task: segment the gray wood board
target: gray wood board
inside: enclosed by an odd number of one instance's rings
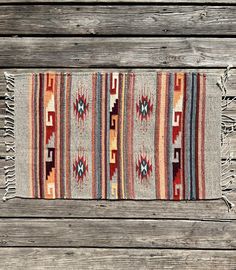
[[[13,218],[1,219],[0,220],[0,246],[8,247],[12,246],[31,247],[111,247],[156,248],[162,248],[217,249],[236,249],[236,220],[222,221],[201,221],[179,220],[172,220],[128,219],[43,219],[39,218],[35,219],[29,218],[25,219]]]
[[[149,35],[200,35],[198,36],[224,35],[236,35],[236,6],[187,6],[159,5],[151,6],[145,5],[139,6],[135,5],[107,6],[92,6],[76,5],[72,6],[60,5],[32,5],[8,6],[1,6],[0,13],[0,35],[99,35],[125,35],[129,36],[136,35],[140,35],[144,36]]]
[[[155,38],[86,38],[79,37],[58,38],[36,38],[2,37],[0,41],[0,47],[1,51],[0,58],[0,65],[2,68],[11,67],[62,67],[108,67],[158,67],[225,67],[227,63],[236,64],[236,43],[234,38],[170,38],[159,37]]]
[[[128,269],[133,270],[141,269],[158,270],[168,269],[183,270],[193,269],[198,270],[202,269],[215,270],[236,270],[236,255],[235,251],[197,250],[149,249],[110,249],[102,248],[100,249],[92,248],[11,248],[2,248],[0,251],[0,269],[24,270],[27,269],[33,270],[52,269],[62,270],[66,269],[71,270],[77,269],[98,270],[109,270],[113,269],[120,270]]]
[[[15,217],[22,218],[36,217],[47,218],[115,218],[127,219],[125,218],[136,219],[168,219],[172,220],[176,219],[189,220],[206,220],[219,221],[236,220],[236,212],[232,211],[228,212],[226,204],[222,199],[212,200],[190,201],[180,201],[176,202],[170,201],[163,201],[157,200],[149,201],[123,200],[119,201],[99,200],[60,200],[20,199],[16,198],[4,202],[0,200],[0,218],[11,218]],[[236,193],[229,194],[229,199],[236,202]],[[0,192],[0,199],[4,195],[4,191],[3,188]]]

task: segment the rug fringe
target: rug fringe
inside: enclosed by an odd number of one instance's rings
[[[225,114],[225,110],[234,102],[236,101],[236,95],[232,98],[227,97],[227,92],[228,92],[226,84],[230,76],[230,71],[233,66],[229,65],[222,75],[217,83],[222,93],[222,102],[221,106],[222,110],[221,131],[221,156],[227,158],[221,162],[221,178],[222,198],[225,202],[230,211],[235,205],[226,197],[230,192],[235,191],[236,178],[236,174],[235,170],[230,168],[231,163],[232,165],[231,150],[231,140],[230,135],[236,131],[236,118],[234,118]]]
[[[6,86],[5,101],[6,115],[5,113],[4,128],[5,132],[4,132],[6,155],[5,159],[8,165],[4,167],[5,179],[5,193],[3,197],[3,201],[6,201],[7,199],[14,198],[16,194],[16,190],[15,159],[15,123],[14,119],[15,113],[15,101],[14,97],[15,85],[15,79],[14,75],[5,72]]]

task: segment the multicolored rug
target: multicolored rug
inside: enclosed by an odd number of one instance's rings
[[[222,111],[222,92],[211,79],[204,74],[191,72],[153,72],[108,73],[100,72],[57,73],[53,72],[14,75],[6,74],[7,83],[5,133],[8,157],[6,157],[8,164],[5,168],[6,182],[6,190],[5,199],[15,197],[55,199],[59,198],[72,199],[150,199],[183,200],[222,198],[222,174],[221,153],[222,129],[221,125]],[[224,84],[224,76],[220,85],[222,91]]]

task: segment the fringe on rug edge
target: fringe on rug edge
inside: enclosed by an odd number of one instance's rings
[[[15,163],[15,119],[14,121],[15,113],[15,99],[14,95],[15,89],[15,79],[14,75],[5,72],[6,85],[5,100],[5,111],[4,128],[5,132],[4,132],[6,155],[5,159],[7,164],[4,168],[5,180],[5,193],[3,197],[3,201],[16,197],[16,186]]]
[[[229,167],[232,163],[231,152],[231,141],[230,134],[236,131],[236,118],[231,117],[225,114],[225,110],[236,100],[236,96],[229,99],[227,96],[227,92],[228,92],[226,84],[230,76],[230,71],[233,66],[229,65],[222,75],[217,83],[222,93],[222,101],[221,106],[222,110],[221,131],[221,156],[226,156],[225,160],[221,161],[221,180],[222,198],[225,202],[227,206],[229,211],[236,206],[235,204],[229,200],[227,196],[230,192],[235,191],[234,184],[236,184],[236,172]]]

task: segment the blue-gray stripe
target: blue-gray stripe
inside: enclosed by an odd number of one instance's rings
[[[185,162],[184,166],[185,176],[185,199],[190,199],[191,189],[191,165],[190,148],[191,150],[190,143],[191,138],[190,134],[191,124],[190,126],[191,121],[191,117],[192,91],[192,75],[188,73],[187,72],[186,79],[186,96],[185,105],[186,103],[185,112],[185,128],[184,132],[185,142],[185,154],[184,152],[185,157],[184,158]]]

